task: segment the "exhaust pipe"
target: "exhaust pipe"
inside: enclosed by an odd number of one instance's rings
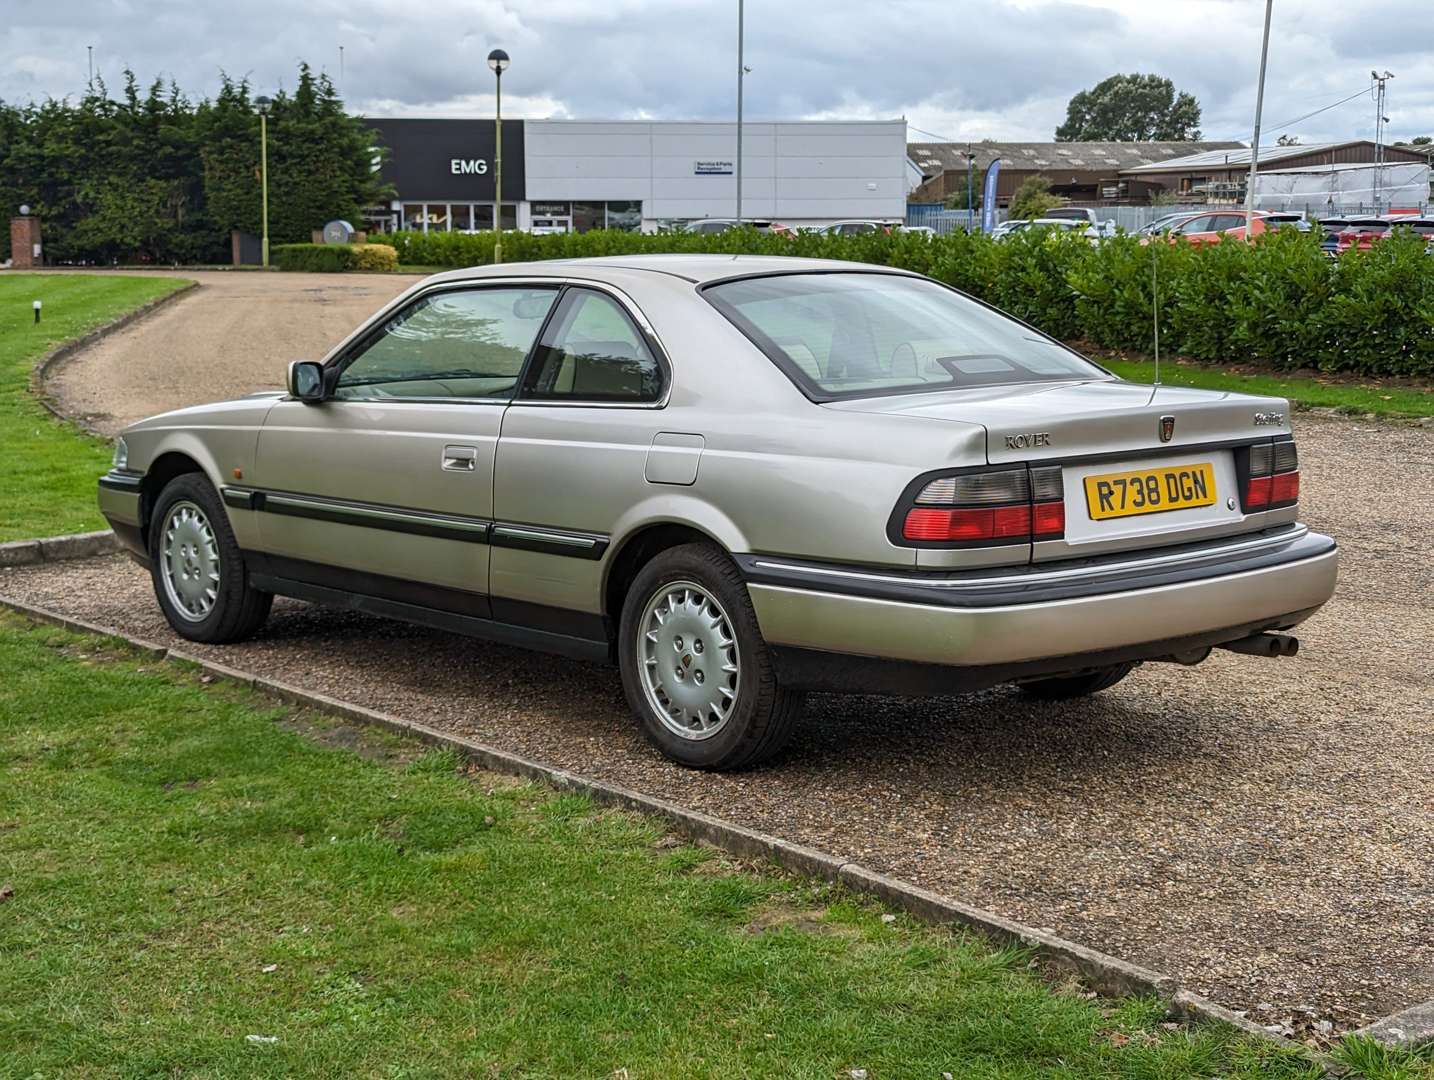
[[[1299,646],[1299,640],[1292,635],[1265,632],[1220,644],[1219,648],[1238,653],[1263,657],[1295,656]]]

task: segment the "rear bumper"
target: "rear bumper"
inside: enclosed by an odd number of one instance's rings
[[[1139,659],[1181,652],[1185,643],[1216,644],[1262,629],[1287,628],[1308,617],[1333,595],[1338,556],[1334,541],[1297,524],[1259,534],[1131,557],[1088,560],[1076,565],[954,575],[893,574],[752,556],[740,558],[761,630],[768,643],[792,650],[965,668],[1031,665],[1032,670],[1072,670],[1091,665],[1093,655]]]

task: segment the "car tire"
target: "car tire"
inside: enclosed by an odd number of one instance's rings
[[[682,766],[722,772],[753,766],[776,755],[789,740],[802,709],[804,694],[783,687],[777,678],[770,650],[761,635],[746,585],[729,556],[712,544],[688,544],[663,551],[640,569],[626,595],[619,625],[618,658],[626,697],[650,741],[665,755]]]
[[[1136,665],[1132,663],[1114,665],[1081,674],[1036,680],[1018,684],[1019,688],[1028,695],[1043,700],[1063,700],[1087,696],[1109,688],[1122,680]]]
[[[175,478],[161,490],[150,519],[148,542],[153,586],[160,607],[173,630],[188,640],[214,644],[234,642],[253,636],[266,621],[274,596],[251,587],[247,567],[216,491],[202,473],[186,473]]]

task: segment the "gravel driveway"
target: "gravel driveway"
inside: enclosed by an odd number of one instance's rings
[[[1434,431],[1304,415],[1296,418],[1304,484],[1303,519],[1342,542],[1342,576],[1336,599],[1302,630],[1299,657],[1272,661],[1219,652],[1196,670],[1148,664],[1110,692],[1077,704],[1036,704],[1008,689],[933,701],[815,696],[789,754],[761,771],[723,777],[690,772],[669,765],[642,741],[625,709],[615,672],[342,612],[281,600],[260,640],[216,650],[177,642],[160,617],[144,573],[121,557],[0,572],[0,592],[432,725],[821,848],[1179,977],[1189,987],[1267,1023],[1290,1017],[1298,1027],[1328,1018],[1339,1031],[1434,996],[1434,492]],[[191,400],[210,399],[249,379],[227,372],[194,389]],[[69,373],[113,371],[87,355]],[[164,326],[158,318],[135,329],[137,338]],[[220,351],[210,355],[255,359],[252,350]]]
[[[47,387],[65,413],[110,436],[138,419],[166,410],[282,386],[288,361],[319,358],[365,318],[422,277],[415,275],[375,275],[230,271],[180,271],[155,274],[196,280],[202,286],[148,317],[110,336],[62,364],[49,378]]]

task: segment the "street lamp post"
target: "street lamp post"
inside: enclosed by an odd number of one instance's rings
[[[1261,135],[1261,120],[1273,0],[1266,0],[1262,45],[1250,162],[1247,184],[1245,215],[1245,238],[1248,243],[1253,241],[1252,228],[1255,206],[1255,192],[1259,155],[1259,142]]]
[[[493,49],[487,59],[489,67],[495,73],[496,85],[495,112],[495,191],[494,214],[495,235],[494,252],[494,264],[502,263],[502,226],[501,217],[502,195],[502,143],[501,120],[501,76],[511,63],[508,55],[503,49]]]
[[[267,117],[272,108],[273,101],[266,96],[259,96],[255,100],[261,123],[261,215],[262,223],[261,260],[263,268],[268,268],[270,264],[270,253],[267,178]]]

